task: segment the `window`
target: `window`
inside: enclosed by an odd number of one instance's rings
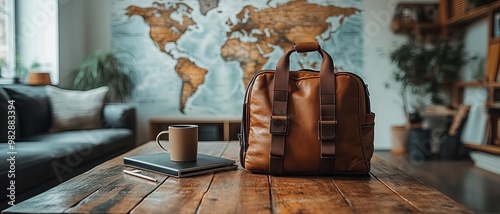
[[[15,50],[14,39],[15,35],[14,22],[15,15],[14,14],[14,0],[0,0],[0,78],[14,78],[14,69],[13,69],[15,62]]]

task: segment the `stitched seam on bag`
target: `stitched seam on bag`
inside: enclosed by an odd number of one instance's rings
[[[360,77],[353,77],[349,75],[347,76],[355,80],[357,86],[358,92],[358,120],[359,126],[358,131],[359,135],[358,136],[360,140],[361,145],[360,145],[363,158],[366,169],[366,171],[369,171],[369,167],[368,165],[366,156],[364,152],[364,144],[362,135],[362,131],[361,129],[362,127],[360,119],[361,117],[360,113],[361,111],[361,100],[359,100],[363,94],[362,93],[360,89],[359,91],[359,82],[356,80]],[[367,113],[365,112],[364,112],[365,114]],[[366,97],[366,94],[365,95]],[[364,100],[364,97],[363,98]],[[366,115],[365,116],[366,118]]]
[[[250,108],[249,101],[251,101],[251,92],[253,88],[255,82],[259,75],[265,75],[265,73],[270,73],[270,71],[261,71],[259,72],[253,76],[249,83],[250,84],[247,88],[245,100],[247,104],[246,103],[245,109],[246,107],[245,124],[245,128],[243,135],[246,135],[246,137],[243,137],[244,141],[244,151],[243,158],[245,158],[241,161],[240,159],[240,162],[245,170],[246,168],[246,158],[249,145],[248,143],[249,139],[249,135],[250,119],[249,121],[250,115]],[[248,133],[247,135],[247,131],[246,129],[248,129]]]
[[[371,124],[361,125],[361,128],[369,128],[374,127],[375,123]]]

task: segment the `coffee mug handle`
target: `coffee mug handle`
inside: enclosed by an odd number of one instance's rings
[[[163,150],[167,152],[169,151],[163,147],[160,142],[160,136],[164,134],[169,134],[169,131],[162,131],[157,135],[156,140],[156,141],[159,147]]]

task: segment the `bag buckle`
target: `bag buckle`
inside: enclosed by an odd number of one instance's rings
[[[271,134],[280,135],[287,135],[288,133],[288,116],[278,116],[272,115],[270,121],[270,132]]]
[[[326,120],[320,121],[322,120],[318,121],[318,139],[321,140],[336,140],[336,128],[337,122],[336,120],[324,121]]]

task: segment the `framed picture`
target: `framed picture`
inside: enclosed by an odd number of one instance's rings
[[[419,8],[419,22],[429,23],[433,23],[438,22],[438,16],[439,6],[436,4],[422,4]]]
[[[402,22],[418,22],[418,12],[416,6],[412,4],[401,4],[397,6],[397,7],[395,15],[395,19]]]
[[[428,23],[433,23],[437,22],[439,5],[438,4],[418,3],[420,4],[414,3],[400,3],[397,7],[395,13],[394,19],[398,21],[405,22]]]

